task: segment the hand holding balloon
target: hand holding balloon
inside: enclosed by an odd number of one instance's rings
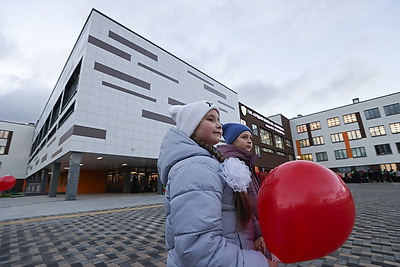
[[[15,185],[16,181],[15,177],[14,177],[10,175],[5,175],[7,176],[0,177],[0,191],[5,191],[12,188]]]
[[[346,185],[334,172],[319,164],[307,161],[291,161],[277,167],[269,173],[260,190],[258,200],[258,211],[260,225],[268,250],[284,263],[291,263],[311,260],[323,257],[338,249],[348,238],[354,225],[355,215],[355,209],[352,196]]]

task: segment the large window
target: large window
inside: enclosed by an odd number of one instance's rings
[[[324,137],[322,136],[316,136],[318,137],[313,137],[313,143],[316,147],[316,145],[321,145],[325,144],[324,139]]]
[[[377,136],[379,136],[386,135],[386,131],[383,125],[378,126],[370,127],[369,130],[372,137]]]
[[[67,105],[71,99],[72,99],[76,92],[79,81],[80,72],[81,68],[81,62],[83,61],[80,61],[75,69],[65,87],[61,110],[63,110]]]
[[[302,124],[304,125],[298,125],[296,126],[297,132],[298,133],[300,133],[307,132],[307,128],[306,124]]]
[[[339,118],[338,117],[334,117],[332,118],[328,118],[327,121],[328,127],[332,127],[339,126],[340,124]]]
[[[388,116],[396,114],[399,114],[400,112],[400,104],[398,103],[394,104],[393,104],[386,106],[384,106],[384,110],[386,115]]]
[[[400,133],[400,122],[396,122],[398,123],[393,123],[389,124],[390,129],[391,133],[395,134],[396,133]]]
[[[284,149],[284,138],[278,135],[273,136],[275,137],[275,146],[279,148]]]
[[[252,124],[252,131],[253,135],[258,136],[258,126],[256,124]]]
[[[349,114],[343,115],[343,119],[345,124],[354,123],[352,122],[357,122],[357,118],[355,113],[353,113]]]
[[[378,108],[374,108],[372,109],[364,110],[364,113],[367,120],[381,117],[380,113]]]
[[[328,157],[327,152],[317,152],[316,154],[316,158],[317,162],[324,161],[328,161]]]
[[[365,147],[355,147],[357,148],[352,148],[352,153],[354,158],[364,157],[368,157],[367,156],[366,152]]]
[[[303,154],[302,156],[302,160],[313,161],[313,158],[311,153],[307,154]]]
[[[262,128],[260,128],[260,134],[261,142],[264,144],[270,145],[272,146],[273,144],[272,133]]]
[[[261,156],[261,153],[260,146],[256,145],[254,146],[255,148],[255,154],[259,156]]]
[[[310,125],[310,129],[312,130],[316,130],[321,129],[321,126],[320,121],[314,121],[316,122],[311,122]]]
[[[385,155],[392,154],[392,150],[391,149],[390,144],[382,144],[380,145],[375,145],[375,150],[377,155]]]
[[[343,136],[343,134],[341,133],[333,133],[335,134],[331,134],[331,139],[332,143],[342,142],[344,141]]]
[[[307,139],[303,139],[299,140],[300,147],[306,147],[310,146],[310,143],[308,137]]]
[[[350,131],[347,132],[349,140],[353,140],[360,139],[362,138],[361,133],[359,129]]]
[[[335,157],[337,160],[342,159],[347,159],[348,157],[346,149],[342,149],[338,150],[334,150]]]

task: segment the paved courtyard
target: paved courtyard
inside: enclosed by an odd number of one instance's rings
[[[153,204],[118,208],[24,218],[2,220],[0,215],[0,266],[149,266],[165,266],[166,258],[166,252],[164,242],[164,223],[163,204]],[[357,212],[355,226],[350,237],[339,250],[323,258],[317,260],[295,264],[279,264],[282,266],[400,266],[400,183],[381,183],[379,184],[350,184],[349,186],[354,198]]]

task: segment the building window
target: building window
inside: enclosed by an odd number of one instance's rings
[[[255,154],[259,156],[261,156],[260,146],[256,145],[254,146],[255,148]]]
[[[276,155],[281,156],[286,156],[286,153],[279,151],[278,152],[277,150]]]
[[[313,161],[313,158],[311,153],[309,154],[304,154],[301,156],[302,160]]]
[[[293,144],[291,140],[285,139],[286,147],[291,148],[293,148]]]
[[[365,147],[358,147],[356,148],[352,148],[352,153],[354,158],[364,157],[368,157],[367,156],[366,152]]]
[[[361,133],[359,129],[350,131],[347,132],[349,140],[353,140],[360,139],[362,138]]]
[[[369,130],[372,137],[386,135],[386,131],[383,125],[378,126],[370,127]]]
[[[352,122],[357,122],[357,118],[355,113],[351,113],[353,114],[349,114],[343,115],[343,119],[345,124],[354,123]]]
[[[391,149],[390,144],[382,144],[380,145],[375,145],[375,150],[377,155],[385,155],[392,154],[392,150]]]
[[[348,157],[346,149],[342,149],[338,150],[334,150],[334,152],[336,160],[343,159],[347,159]]]
[[[309,139],[302,139],[300,140],[299,141],[300,147],[306,147],[310,146],[310,144]]]
[[[295,160],[295,156],[290,154],[288,155],[289,161],[294,161]]]
[[[396,145],[398,152],[399,154],[400,152],[400,142],[397,142]]]
[[[306,124],[302,124],[304,125],[298,125],[296,126],[297,132],[298,133],[300,133],[307,132],[307,128]]]
[[[258,132],[258,126],[256,124],[252,124],[252,131],[253,135],[258,136],[259,135]]]
[[[324,137],[322,136],[316,136],[318,137],[313,137],[313,144],[316,145],[321,145],[325,144],[324,141]]]
[[[0,155],[4,155],[5,153],[5,146],[0,146]]]
[[[338,117],[334,117],[332,118],[328,118],[327,121],[328,127],[332,127],[339,126],[340,124],[339,118]]]
[[[364,113],[367,120],[381,117],[380,113],[378,108],[372,108],[374,109],[364,110]]]
[[[316,154],[316,158],[317,162],[325,161],[329,161],[328,160],[327,152],[317,152]]]
[[[391,133],[395,134],[396,133],[400,133],[400,122],[396,122],[398,123],[393,123],[389,124],[390,129]]]
[[[275,138],[275,146],[279,148],[284,149],[284,138],[280,136],[276,135],[274,136]]]
[[[9,131],[5,130],[0,130],[0,139],[7,139],[9,134]]]
[[[261,142],[264,144],[270,145],[272,146],[273,145],[272,134],[272,133],[262,128],[260,128],[260,132]]]
[[[310,123],[310,129],[312,130],[316,130],[321,129],[321,126],[320,121],[317,121]]]
[[[393,104],[386,106],[384,106],[384,110],[386,115],[388,116],[396,114],[399,114],[400,112],[400,104],[398,103],[394,104]]]
[[[243,119],[240,119],[240,123],[247,126],[247,121]]]
[[[341,133],[333,133],[335,134],[331,134],[331,139],[332,143],[342,142],[344,141],[343,136],[343,134]]]
[[[262,147],[261,150],[266,153],[274,154],[275,152],[273,149]]]

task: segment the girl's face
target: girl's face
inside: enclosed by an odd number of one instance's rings
[[[194,132],[194,138],[198,141],[202,141],[206,144],[212,146],[216,144],[220,141],[222,134],[222,127],[220,121],[219,115],[217,111],[213,109],[208,112],[203,118],[197,127]]]
[[[246,151],[250,152],[253,146],[252,135],[250,131],[244,131],[237,137],[233,143],[236,146]]]

